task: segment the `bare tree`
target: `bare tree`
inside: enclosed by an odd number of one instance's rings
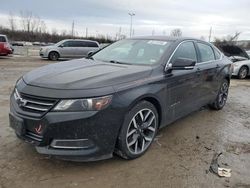
[[[182,32],[181,29],[177,28],[178,29],[173,29],[170,34],[170,36],[175,37],[181,37],[182,36]]]
[[[36,16],[33,16],[31,22],[31,30],[32,34],[34,32],[39,32],[40,26],[41,26],[41,22],[40,17]]]
[[[8,17],[9,24],[11,31],[15,31],[16,27],[15,17],[12,13],[11,11],[9,14],[9,19]]]
[[[215,38],[215,42],[214,43],[217,47],[223,44],[235,45],[237,41],[239,36],[240,36],[241,32],[235,32],[235,34],[233,35],[228,35],[228,36],[221,39],[219,38]]]
[[[41,22],[39,17],[34,15],[33,14],[31,11],[24,11],[26,12],[21,11],[20,13],[21,23],[22,26],[24,31],[27,31],[28,33],[32,33],[39,30],[39,27]]]
[[[227,36],[227,40],[231,42],[236,42],[238,40],[239,36],[241,33],[242,32],[238,32],[236,31],[234,35],[229,35]]]
[[[24,31],[30,32],[30,28],[32,16],[32,12],[28,11],[25,12],[21,11],[20,12],[21,24]]]
[[[40,33],[46,33],[47,32],[47,28],[45,22],[43,21],[41,21],[40,24],[39,28],[40,26]]]
[[[61,31],[61,36],[66,36],[67,34],[67,29],[66,31],[65,29]]]
[[[58,35],[58,32],[56,28],[53,28],[51,32],[52,35]]]

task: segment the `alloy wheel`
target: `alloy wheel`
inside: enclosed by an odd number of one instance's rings
[[[219,102],[219,106],[224,106],[226,102],[228,95],[228,83],[226,82],[225,81],[222,85],[220,90],[218,102]]]
[[[246,67],[244,67],[240,69],[239,77],[242,79],[246,78],[246,77],[248,73],[248,71]]]
[[[134,115],[134,116],[130,122],[130,123],[127,130],[126,141],[127,147],[130,152],[134,154],[139,154],[143,152],[149,147],[152,142],[156,132],[157,126],[156,117],[153,111],[149,109],[142,109]]]
[[[50,54],[50,58],[53,62],[54,61],[58,60],[59,56],[56,52],[51,52]]]

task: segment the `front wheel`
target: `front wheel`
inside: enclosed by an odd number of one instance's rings
[[[238,74],[238,78],[241,79],[245,79],[247,77],[248,73],[248,68],[246,66],[242,66],[244,67],[241,67]]]
[[[213,103],[211,104],[210,105],[211,108],[215,110],[220,110],[225,106],[227,99],[228,95],[229,83],[226,79],[224,79],[220,87],[217,97]]]
[[[125,117],[125,119],[118,138],[116,149],[116,153],[123,158],[128,159],[133,159],[139,157],[145,153],[152,143],[156,135],[158,127],[158,114],[156,109],[152,103],[146,101],[142,101],[132,108]]]
[[[59,59],[59,54],[56,52],[50,52],[49,55],[49,60],[56,61]]]

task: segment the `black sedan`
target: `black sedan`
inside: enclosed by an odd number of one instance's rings
[[[67,160],[90,161],[110,158],[115,153],[126,159],[134,159],[144,154],[152,143],[159,129],[182,117],[187,115],[203,106],[208,105],[213,109],[218,110],[222,109],[226,103],[232,70],[232,63],[212,44],[192,38],[179,38],[155,37],[144,37],[121,40],[91,55],[87,58],[53,64],[39,68],[30,72],[19,79],[10,99],[10,126],[14,129],[17,136],[25,141],[34,145],[39,153],[50,155]]]

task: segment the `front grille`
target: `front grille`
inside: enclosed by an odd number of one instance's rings
[[[39,135],[36,134],[32,132],[27,130],[25,136],[26,137],[30,139],[38,142],[42,142],[43,138],[43,136]]]
[[[15,88],[14,97],[19,107],[24,111],[30,112],[32,113],[36,113],[41,115],[46,113],[47,112],[54,106],[57,101],[54,99],[43,98],[19,93]]]

